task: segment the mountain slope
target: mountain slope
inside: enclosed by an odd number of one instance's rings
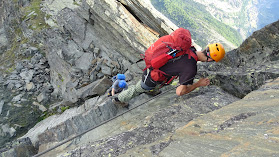
[[[176,1],[164,0],[153,0],[151,1],[155,8],[157,9],[170,19],[176,24],[180,27],[188,28],[191,32],[194,40],[196,40],[197,44],[204,48],[208,43],[216,42],[220,42],[225,44],[228,49],[236,48],[234,47],[239,46],[243,39],[237,31],[237,30],[228,25],[224,24],[224,23],[213,16],[207,6],[192,0],[180,0]]]
[[[179,26],[184,27],[191,29],[195,40],[197,40],[197,43],[204,47],[207,43],[212,42],[215,40],[218,40],[226,45],[227,49],[230,50],[236,46],[239,46],[241,42],[249,36],[255,31],[262,28],[266,25],[278,20],[279,14],[278,9],[279,1],[275,0],[217,0],[213,1],[203,0],[183,0],[172,2],[165,0],[151,0],[152,4],[160,11],[164,14]],[[214,35],[217,31],[219,35]],[[200,29],[205,30],[200,32]],[[226,32],[222,32],[223,29]],[[214,21],[217,20],[218,22]],[[211,33],[204,33],[209,32]]]
[[[128,153],[146,152],[155,156],[161,153],[167,155],[175,149],[179,152],[188,151],[184,148],[191,146],[187,141],[171,138],[176,136],[177,129],[186,125],[194,119],[200,119],[204,117],[209,121],[197,123],[189,128],[200,128],[201,133],[197,135],[193,141],[197,140],[207,132],[203,132],[209,124],[217,124],[207,130],[218,130],[225,133],[232,128],[231,124],[240,124],[244,120],[267,114],[269,120],[272,116],[277,117],[277,106],[277,93],[269,90],[279,89],[277,85],[264,87],[259,90],[257,97],[276,102],[270,106],[263,104],[249,104],[250,96],[245,101],[245,105],[233,105],[223,110],[219,110],[265,84],[270,79],[274,79],[279,76],[278,65],[279,22],[273,23],[254,33],[238,49],[228,52],[223,62],[198,64],[198,69],[197,79],[201,77],[209,77],[215,86],[202,87],[186,95],[180,97],[175,94],[174,87],[168,86],[161,89],[165,95],[122,116],[117,120],[108,122],[103,131],[97,129],[86,135],[72,140],[71,138],[107,120],[128,110],[115,105],[111,101],[106,92],[112,86],[109,78],[118,73],[125,73],[129,85],[135,84],[141,77],[145,65],[143,61],[137,62],[142,52],[161,36],[171,32],[177,27],[154,9],[148,0],[85,0],[81,1],[67,0],[34,0],[30,1],[22,0],[0,1],[6,13],[0,15],[5,27],[0,26],[9,45],[2,46],[12,48],[2,52],[1,64],[0,79],[0,140],[8,140],[21,135],[28,129],[28,133],[0,150],[1,156],[10,157],[34,155],[41,152],[66,140],[72,141],[50,152],[54,156],[62,153],[69,157],[65,150],[72,152],[71,156],[90,156],[94,153],[108,156],[117,155],[132,155]],[[144,103],[150,96],[143,94],[130,101],[131,107]],[[39,117],[41,121],[33,127],[26,128],[20,120],[24,122],[37,122]],[[276,131],[268,130],[266,134],[276,142]],[[243,141],[228,141],[226,151],[233,147],[235,143]],[[249,111],[255,108],[261,112],[248,112],[239,107],[248,107]],[[221,115],[211,118],[210,112],[214,111]],[[184,143],[183,148],[175,147],[180,141]],[[269,124],[277,126],[277,118]],[[253,123],[249,120],[244,127]],[[200,146],[193,145],[195,149],[200,149]],[[219,118],[218,125],[214,120]],[[275,136],[268,135],[271,131]],[[276,147],[276,143],[269,144]],[[44,24],[41,20],[46,20]]]

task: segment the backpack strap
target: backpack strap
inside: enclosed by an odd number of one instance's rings
[[[141,59],[140,59],[134,63],[138,63],[144,60],[145,57],[144,54],[140,54]]]
[[[187,52],[189,60],[191,57],[195,59],[197,62],[198,60],[198,58],[196,52],[196,48],[193,46],[191,46],[191,47]]]
[[[178,58],[180,56],[184,56],[182,55],[188,54],[188,58],[191,59],[191,57],[197,61],[198,61],[198,56],[197,58],[196,50],[194,46],[191,46],[191,48],[187,50],[186,54],[185,51],[181,51],[176,54],[175,58]],[[161,88],[165,85],[166,85],[170,84],[173,80],[178,78],[178,76],[172,76],[171,79],[167,79],[170,77],[167,77],[168,75],[162,71],[158,69],[155,70],[159,72],[161,72],[164,76],[165,74],[165,78],[163,82],[161,83],[160,88]]]
[[[162,82],[159,88],[161,88],[165,85],[169,85],[173,80],[178,78],[178,76],[172,76],[171,79],[167,80],[167,77],[166,80],[163,82]]]

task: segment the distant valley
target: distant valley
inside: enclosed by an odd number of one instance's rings
[[[259,9],[258,18],[258,29],[259,29],[270,23],[274,22],[278,20],[279,20],[279,10],[278,12],[279,5],[279,1],[277,0],[257,0],[260,2],[257,5],[258,11]]]
[[[269,24],[278,20],[279,14],[277,10],[279,6],[279,1],[273,0],[217,0],[213,1],[203,0],[179,0],[175,1],[165,0],[151,0],[151,1],[155,8],[167,17],[178,26],[186,28],[191,31],[192,37],[201,48],[205,48],[207,44],[214,42],[220,42],[224,44],[227,50],[233,49],[239,46],[242,42],[245,39],[255,31]]]

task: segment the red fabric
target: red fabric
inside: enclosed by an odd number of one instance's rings
[[[151,75],[153,80],[155,81],[159,81],[164,80],[166,79],[163,72],[159,70],[159,68],[166,64],[169,60],[173,58],[173,57],[165,53],[170,52],[170,48],[178,50],[180,50],[180,52],[176,54],[175,58],[176,57],[186,54],[188,54],[190,59],[192,57],[196,60],[197,60],[197,56],[190,49],[192,43],[191,42],[191,35],[188,29],[180,28],[173,32],[169,35],[164,36],[160,38],[146,50],[144,58],[146,64],[146,68],[153,68]]]
[[[188,50],[191,46],[192,42],[191,44],[191,35],[189,31],[189,30],[182,28],[180,28],[176,30],[170,34],[171,37],[173,41],[173,47],[171,48],[176,49],[183,49],[184,51]]]
[[[161,55],[151,60],[151,65],[154,69],[158,69],[164,65],[171,59],[173,58],[172,56],[164,53],[164,54]]]
[[[153,69],[151,72],[151,77],[154,81],[158,81],[161,82],[165,81],[166,77],[165,76],[166,74],[160,70],[158,69]]]

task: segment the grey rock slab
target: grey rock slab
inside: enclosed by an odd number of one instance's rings
[[[204,114],[222,107],[239,99],[229,95],[218,88],[214,87],[208,89],[201,89],[186,97],[177,97],[173,89],[162,97],[153,100],[133,110],[114,120],[112,125],[110,123],[95,129],[82,137],[83,141],[75,144],[81,143],[80,144],[77,149],[67,152],[74,156],[80,153],[85,156],[90,152],[93,152],[92,156],[113,155],[122,155],[126,152],[130,152],[136,148],[145,145],[149,145],[157,140],[159,140],[175,131],[175,129],[186,124],[191,120]],[[150,97],[142,93],[137,99],[131,101],[131,107],[144,103]],[[215,104],[217,100],[209,101],[204,98],[211,98],[213,99],[217,92],[221,100],[219,106]],[[197,101],[195,104],[195,100],[200,100],[207,101],[207,104]],[[90,142],[90,146],[86,145],[86,141]],[[214,93],[212,93],[212,89],[216,89]],[[201,96],[201,99],[196,97]],[[56,152],[61,150],[59,148]],[[69,148],[74,146],[73,144]],[[193,103],[193,106],[190,104]]]
[[[47,111],[46,107],[45,107],[42,105],[36,102],[33,102],[32,104],[39,107],[39,111],[40,110],[43,112]]]
[[[7,134],[11,137],[15,135],[16,130],[12,127],[11,127],[7,124],[3,124],[5,125],[1,125],[1,132],[4,132],[2,133]]]
[[[95,140],[91,141],[87,139],[90,143],[84,143],[76,148],[68,151],[64,155],[59,153],[59,156],[66,156],[70,154],[72,157],[89,155],[98,156],[170,156],[174,157],[187,156],[193,157],[216,156],[278,156],[279,152],[278,147],[278,116],[278,105],[279,99],[278,94],[279,79],[265,85],[261,88],[249,94],[241,100],[232,97],[228,99],[228,95],[221,92],[221,90],[216,90],[212,94],[213,89],[198,90],[197,94],[193,93],[184,97],[179,97],[172,105],[168,105],[162,108],[162,102],[166,102],[166,100],[153,101],[148,104],[158,106],[160,109],[152,113],[148,113],[149,116],[143,118],[145,114],[146,110],[140,119],[141,112],[137,112],[131,113],[133,117],[126,116],[121,117],[117,127],[115,122],[114,132],[111,130],[105,137],[99,137]],[[217,108],[216,102],[221,104],[219,100],[227,102]],[[95,133],[99,132],[107,126],[103,126],[99,129],[94,129]],[[168,99],[173,97],[163,98]],[[182,101],[183,98],[187,98]]]
[[[104,78],[94,82],[82,88],[77,90],[77,94],[79,98],[83,98],[83,99],[89,96],[100,95],[98,96],[105,94],[106,90],[112,85],[112,81],[109,79],[104,77]]]
[[[103,74],[111,76],[112,75],[112,71],[110,67],[105,65],[101,65],[101,71]]]
[[[20,101],[23,95],[24,94],[20,94],[18,95],[14,97],[13,96],[12,102],[16,102]]]
[[[77,59],[75,64],[77,68],[79,68],[86,71],[89,70],[89,69],[94,58],[93,59],[93,54],[91,53],[85,53],[78,59]]]
[[[20,75],[23,80],[27,83],[28,83],[32,80],[34,72],[34,70],[29,70],[27,71],[21,72]]]
[[[31,129],[22,137],[20,138],[24,138],[29,137],[34,145],[36,145],[36,143],[40,143],[38,136],[43,133],[49,129],[54,128],[58,125],[60,125],[64,123],[66,121],[84,112],[84,107],[82,106],[80,107],[72,108],[67,110],[60,115],[57,115],[51,116],[44,120],[38,123]]]
[[[28,138],[23,138],[25,139],[18,140],[13,142],[8,146],[2,149],[1,150],[1,156],[10,157],[28,156],[32,156],[36,154],[36,150],[34,146],[32,144],[30,139]]]
[[[76,60],[81,57],[84,53],[80,47],[75,41],[71,40],[69,40],[68,42],[67,40],[67,45],[64,45],[62,49],[63,55],[66,57],[64,58],[68,58],[71,59]]]
[[[35,87],[34,83],[32,82],[28,83],[26,83],[25,87],[27,91],[30,91],[34,89]]]
[[[76,12],[69,8],[66,7],[60,11],[57,17],[58,20],[57,21],[59,25],[65,28],[72,33],[74,38],[77,38],[79,41],[81,41],[86,38],[85,37],[86,25],[85,26],[86,21],[79,17],[76,13]]]
[[[7,45],[8,44],[8,40],[6,36],[4,28],[1,27],[0,30],[0,48],[1,48]]]
[[[4,105],[4,100],[1,100],[0,103],[0,114],[2,114],[2,110]]]
[[[212,112],[202,117],[197,118],[190,123],[178,129],[172,137],[173,141],[171,145],[160,153],[160,155],[164,156],[174,150],[178,149],[183,152],[186,156],[251,156],[279,156],[278,143],[278,111],[277,113],[278,107],[279,97],[273,97],[274,95],[278,95],[278,90],[276,90],[279,84],[278,78],[276,81],[267,84],[258,90],[251,93],[242,99],[220,109]],[[262,88],[270,88],[267,90],[262,90]]]

